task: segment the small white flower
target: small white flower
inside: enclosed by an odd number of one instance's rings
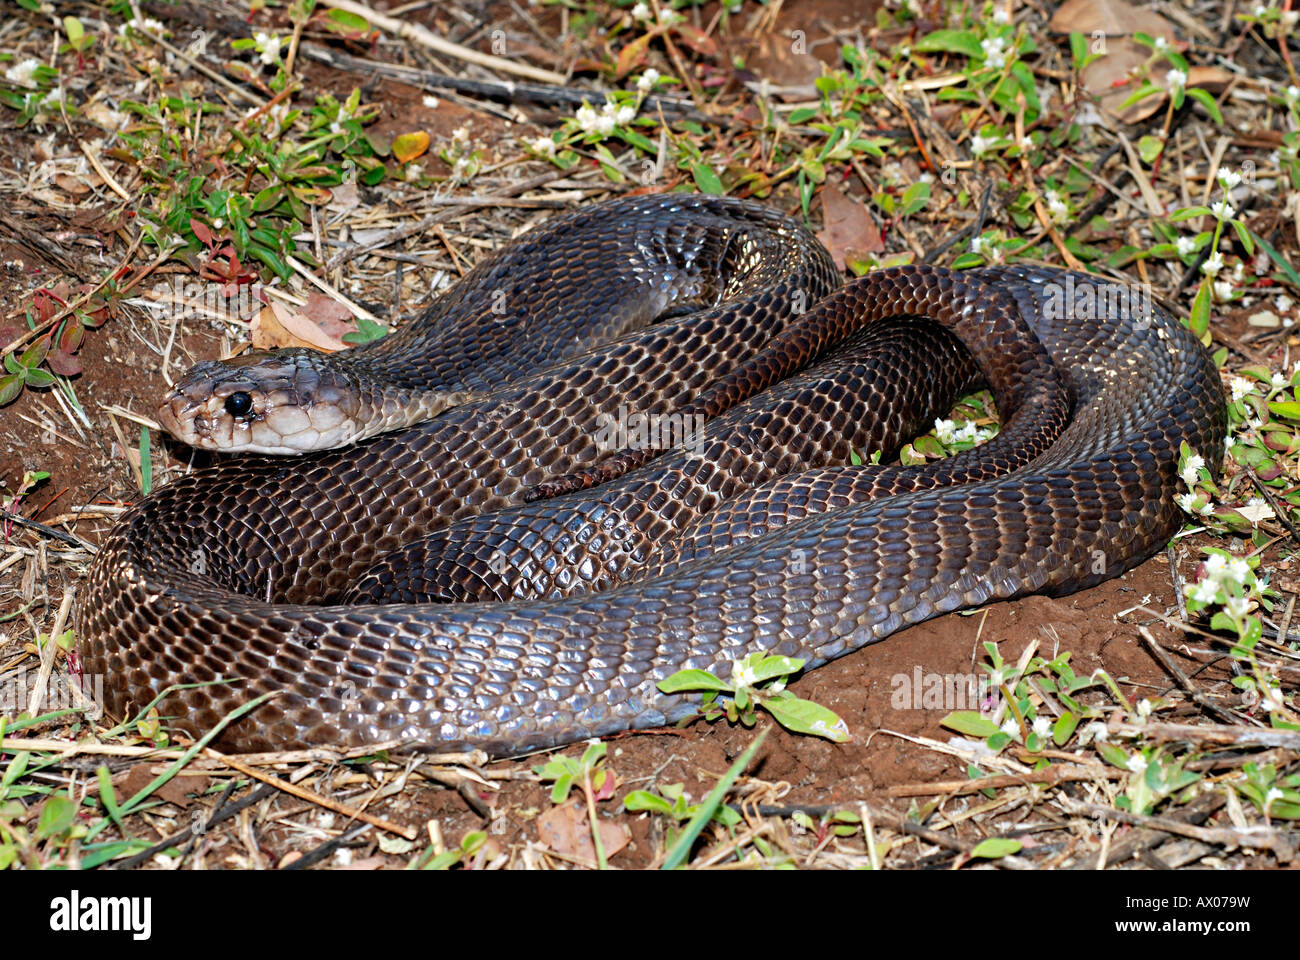
[[[598,117],[595,111],[588,105],[585,104],[576,111],[576,119],[580,128],[585,133],[590,133],[594,131]]]
[[[1014,717],[1008,717],[1003,723],[1000,728],[1001,732],[1012,738],[1019,739],[1020,727]]]
[[[645,71],[638,80],[637,85],[637,89],[642,92],[647,92],[653,89],[660,76],[659,72],[653,68],[650,68]]]
[[[1069,208],[1059,195],[1055,190],[1046,190],[1044,195],[1049,211],[1054,222],[1061,223],[1069,219]]]
[[[1204,562],[1204,566],[1207,579],[1211,579],[1217,582],[1221,581],[1226,572],[1227,566],[1227,559],[1221,554],[1216,553],[1209,556]]]
[[[1107,740],[1109,736],[1109,731],[1106,725],[1099,721],[1093,721],[1084,728],[1084,734],[1089,735],[1095,742],[1103,742]]]
[[[1194,238],[1184,236],[1177,239],[1176,243],[1177,251],[1180,256],[1187,256],[1194,252],[1196,246]]]
[[[1239,619],[1247,614],[1252,606],[1251,602],[1246,597],[1228,596],[1225,601],[1224,606],[1229,615],[1235,618]]]
[[[1218,172],[1217,179],[1225,191],[1229,191],[1242,182],[1242,175],[1238,172],[1225,168],[1221,168]]]
[[[273,65],[278,61],[283,42],[282,38],[262,32],[257,32],[254,37],[256,48],[259,52],[261,61],[264,65]]]
[[[1181,475],[1184,482],[1190,486],[1199,480],[1199,470],[1205,466],[1204,458],[1198,455],[1192,455],[1187,460]]]
[[[981,156],[993,147],[997,143],[997,138],[986,138],[980,135],[975,135],[970,141],[972,153],[977,156]]]
[[[993,22],[1000,25],[1010,22],[1010,17],[1005,7],[998,5],[994,10],[992,16]]]
[[[1244,585],[1251,572],[1250,567],[1246,560],[1239,558],[1233,558],[1227,565],[1226,575],[1239,585]],[[1261,505],[1263,501],[1256,497],[1252,502],[1253,503],[1257,500]]]
[[[1047,736],[1051,728],[1051,719],[1043,715],[1035,718],[1032,724],[1032,731],[1041,738]]]
[[[1216,280],[1213,284],[1214,299],[1218,302],[1226,302],[1232,299],[1234,288],[1230,281],[1222,280]]]
[[[1201,268],[1204,273],[1210,276],[1216,275],[1223,268],[1223,261],[1221,255],[1217,251],[1206,259]]]
[[[554,156],[556,149],[556,145],[553,139],[548,136],[540,136],[534,140],[529,141],[529,145],[532,150],[537,153],[548,156]]]
[[[1006,61],[1005,42],[1002,37],[989,37],[980,42],[987,66],[997,68],[1004,66]]]
[[[1184,584],[1184,593],[1193,601],[1204,604],[1214,603],[1217,599],[1219,588],[1218,584],[1207,579],[1194,584]]]
[[[1019,149],[1023,152],[1028,152],[1034,148],[1034,143],[1029,135],[1025,135],[1020,140],[1018,144]]]
[[[1288,379],[1281,372],[1276,372],[1271,375],[1270,381],[1273,389],[1280,389],[1287,385]]]
[[[1230,383],[1230,389],[1233,401],[1240,401],[1247,395],[1253,392],[1254,388],[1254,383],[1241,377],[1232,377]]]
[[[1171,90],[1177,91],[1185,87],[1187,79],[1187,74],[1181,70],[1175,69],[1170,69],[1166,76],[1167,82]]]
[[[752,687],[757,681],[756,676],[750,668],[746,666],[744,660],[734,661],[731,677],[732,686],[737,687]]]
[[[634,119],[636,115],[636,109],[630,105],[618,108],[615,117],[616,123],[620,126],[625,125]]]
[[[1148,766],[1148,762],[1142,754],[1135,753],[1126,760],[1126,765],[1129,770],[1135,773],[1142,773]]]
[[[23,85],[34,85],[34,75],[37,68],[41,66],[41,62],[33,58],[28,58],[5,70],[5,78],[10,82]]]
[[[1154,38],[1154,49],[1158,52],[1163,52],[1168,50],[1169,46],[1167,39],[1162,36],[1158,36]]]
[[[632,9],[631,14],[634,20],[645,22],[651,21],[652,17],[649,6],[644,3],[637,3]]]
[[[1236,212],[1234,208],[1225,199],[1211,204],[1210,209],[1219,220],[1228,220],[1232,219]]]
[[[1195,505],[1197,498],[1197,494],[1193,492],[1190,492],[1176,496],[1176,502],[1181,509],[1188,513],[1195,513]]]
[[[1149,717],[1152,711],[1152,705],[1149,699],[1143,697],[1136,705],[1136,711],[1139,717],[1144,718]]]
[[[985,247],[990,245],[990,241],[981,236],[973,238],[970,242],[970,251],[978,255],[983,255]]]
[[[937,419],[934,422],[934,429],[936,437],[944,444],[951,444],[955,442],[955,437],[956,425],[953,420]]]
[[[1272,787],[1265,793],[1265,808],[1269,807],[1275,801],[1283,798],[1284,795],[1282,790],[1276,787]]]
[[[453,142],[461,144],[468,144],[470,136],[467,126],[462,125],[454,130],[452,134],[452,138]]]
[[[1260,688],[1262,704],[1266,710],[1277,711],[1285,708],[1285,702],[1281,690],[1276,687],[1265,685]]]
[[[440,99],[430,94],[427,94],[422,97],[422,105],[429,109],[438,109],[440,105]]]
[[[1286,87],[1285,93],[1285,97],[1288,102],[1295,103],[1300,97],[1300,89],[1293,85]]]
[[[660,25],[670,25],[682,21],[683,17],[670,8],[665,6],[660,8],[658,17]]]

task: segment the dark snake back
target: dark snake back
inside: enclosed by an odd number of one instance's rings
[[[758,443],[749,466],[720,446],[709,477],[686,476],[684,462],[668,457],[618,481],[646,498],[632,521],[647,537],[626,551],[598,593],[556,589],[556,577],[518,592],[523,574],[499,588],[519,601],[348,606],[339,602],[365,571],[411,542],[493,510],[520,511],[528,488],[596,460],[595,422],[619,409],[682,410],[787,329],[793,344],[807,318],[792,308],[822,299],[838,283],[825,254],[802,229],[758,204],[714,198],[644,197],[605,204],[556,221],[523,241],[541,278],[520,278],[511,248],[473,273],[430,316],[365,359],[433,382],[491,386],[492,398],[454,409],[428,424],[342,450],[291,459],[252,457],[223,462],[170,483],[129,512],[101,546],[80,611],[78,637],[87,671],[106,674],[111,713],[141,707],[169,684],[234,680],[168,696],[161,711],[196,733],[260,692],[280,693],[224,735],[228,748],[262,749],[407,737],[433,747],[472,744],[503,754],[672,720],[692,708],[654,684],[684,666],[724,672],[745,653],[765,649],[821,663],[938,613],[1038,591],[1065,593],[1116,575],[1160,548],[1179,525],[1176,466],[1182,440],[1217,466],[1225,432],[1224,402],[1215,367],[1197,341],[1163,310],[1139,318],[1047,319],[1042,306],[1066,281],[1064,272],[1012,266],[953,274],[923,269],[861,278],[809,313],[838,327],[863,310],[888,318],[948,311],[992,380],[1060,376],[1074,405],[1067,421],[1050,412],[1056,393],[1028,390],[1001,447],[979,448],[939,472],[974,482],[948,487],[887,471],[826,465],[843,459],[843,442],[790,443],[798,396],[836,396],[823,408],[862,413],[863,404],[841,399],[858,362],[880,423],[846,435],[895,446],[973,379],[973,371],[948,334],[925,325],[919,347],[950,371],[933,384],[912,382],[893,400],[875,393],[880,370],[919,370],[907,340],[886,323],[843,347],[809,346],[827,364],[709,420],[714,440],[733,436],[746,417],[767,418],[759,437],[796,451],[783,459]],[[621,495],[597,489],[528,506],[529,524],[488,530],[507,554],[523,556],[522,537],[577,538],[565,517]],[[972,342],[960,319],[989,305],[1007,322],[990,342]],[[518,316],[503,334],[493,296],[506,281]],[[530,371],[514,368],[508,339],[521,343]],[[679,299],[704,311],[659,320]],[[1007,332],[1028,323],[1043,345]],[[547,324],[562,332],[560,345],[547,345]]]

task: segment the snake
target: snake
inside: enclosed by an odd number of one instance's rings
[[[431,749],[477,748],[503,756],[677,722],[698,712],[698,696],[662,692],[660,683],[683,668],[727,676],[753,652],[798,658],[806,671],[940,614],[1036,593],[1065,595],[1119,575],[1161,549],[1182,525],[1180,463],[1193,452],[1217,470],[1226,433],[1226,406],[1217,368],[1198,338],[1154,300],[1116,298],[1113,281],[1027,262],[954,270],[917,264],[876,269],[845,283],[827,251],[800,221],[756,200],[659,193],[617,198],[546,219],[484,258],[418,318],[386,337],[328,356],[294,348],[199,364],[164,398],[158,420],[183,443],[215,450],[211,462],[163,485],[128,509],[100,543],[75,617],[82,669],[105,676],[106,711],[121,718],[152,705],[173,729],[195,736],[217,728],[225,749],[255,751],[400,740]],[[1001,426],[991,440],[922,464],[893,462],[898,450],[978,385],[991,389]],[[259,695],[269,696],[240,720],[235,711]]]

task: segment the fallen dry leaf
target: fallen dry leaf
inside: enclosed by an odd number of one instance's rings
[[[848,197],[836,187],[827,184],[820,192],[823,210],[824,229],[817,236],[831,255],[837,267],[843,271],[846,266],[846,259],[862,260],[867,254],[880,252],[885,249],[879,231],[862,203]]]
[[[1126,107],[1120,106],[1137,88],[1133,82],[1125,83],[1131,72],[1150,57],[1151,51],[1129,38],[1138,31],[1175,43],[1176,39],[1172,25],[1157,12],[1133,6],[1125,0],[1069,0],[1057,10],[1049,23],[1049,30],[1060,33],[1082,32],[1089,40],[1089,51],[1093,53],[1095,44],[1104,43],[1105,54],[1082,71],[1081,82],[1088,92],[1101,98],[1101,106],[1108,113],[1127,123],[1135,123],[1152,115],[1162,108],[1166,97],[1153,95]],[[1157,85],[1162,85],[1169,66],[1162,60],[1151,68],[1150,81]]]
[[[258,349],[266,349],[290,347],[300,347],[332,352],[348,348],[348,344],[328,334],[314,321],[301,313],[292,312],[277,301],[262,309],[253,320],[250,330],[253,346]]]
[[[540,816],[537,823],[539,840],[548,847],[558,853],[592,862],[596,860],[586,809],[581,801],[573,801],[553,808]],[[623,849],[629,841],[627,831],[621,825],[607,821],[599,821],[599,827],[606,857],[610,858]]]

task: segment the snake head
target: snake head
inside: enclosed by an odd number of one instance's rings
[[[176,438],[192,446],[215,451],[293,455],[346,445],[361,438],[368,413],[365,396],[342,362],[328,355],[302,350],[283,350],[272,352],[258,351],[229,360],[200,362],[185,375],[167,395],[156,416],[163,427]]]

